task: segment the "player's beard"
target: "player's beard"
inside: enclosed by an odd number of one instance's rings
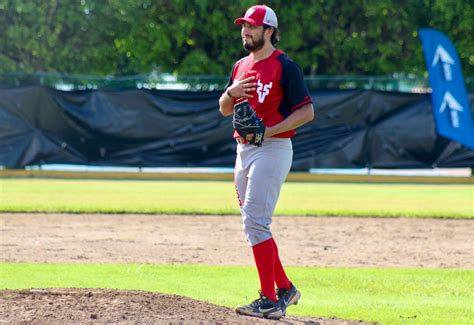
[[[265,44],[264,32],[261,33],[260,38],[256,39],[250,38],[252,41],[252,43],[249,43],[245,41],[245,38],[243,41],[243,45],[246,50],[250,52],[254,52],[260,50]]]

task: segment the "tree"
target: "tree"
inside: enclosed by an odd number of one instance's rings
[[[99,75],[134,75],[154,71],[174,73],[182,75],[198,74],[228,75],[234,61],[245,54],[240,39],[240,28],[233,23],[235,18],[241,16],[248,7],[257,2],[248,0],[230,1],[220,0],[85,0],[72,1],[47,0],[0,0],[0,72],[15,71],[32,72],[39,71]],[[429,0],[376,1],[364,0],[345,1],[329,0],[284,1],[274,0],[267,3],[277,12],[282,37],[279,46],[301,65],[307,75],[347,74],[358,75],[381,75],[399,73],[422,75],[426,72],[417,30],[423,27],[431,27],[443,31],[451,38],[459,53],[465,75],[474,76],[474,44],[472,37],[474,6],[473,1]]]

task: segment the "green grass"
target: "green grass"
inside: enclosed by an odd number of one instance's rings
[[[233,182],[220,181],[158,181],[37,179],[0,179],[0,212],[47,212],[94,213],[156,213],[179,214],[239,214]],[[275,214],[282,215],[374,216],[379,217],[429,217],[452,218],[474,218],[474,186],[469,184],[465,185],[415,184],[367,184],[341,183],[306,183],[288,182],[284,184]]]
[[[303,294],[300,304],[290,308],[289,314],[372,321],[390,324],[466,324],[473,320],[473,280],[474,270],[422,269],[356,269],[301,267],[291,267],[286,270],[290,277],[299,287]],[[27,264],[2,263],[0,267],[0,289],[49,288],[106,288],[153,291],[177,294],[230,307],[255,299],[258,286],[258,277],[253,267],[163,265]]]

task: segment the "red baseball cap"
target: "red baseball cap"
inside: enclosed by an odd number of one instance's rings
[[[240,25],[244,22],[248,23],[255,26],[261,26],[264,24],[277,28],[278,24],[277,17],[275,13],[271,8],[264,5],[256,5],[249,8],[246,12],[244,17],[236,19],[234,22],[235,24]]]

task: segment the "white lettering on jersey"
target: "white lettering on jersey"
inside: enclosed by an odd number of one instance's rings
[[[258,95],[258,99],[259,103],[263,103],[265,99],[265,98],[269,93],[269,92],[272,87],[272,82],[271,82],[267,84],[262,84],[260,80],[258,80],[257,83],[258,86],[256,91]]]

